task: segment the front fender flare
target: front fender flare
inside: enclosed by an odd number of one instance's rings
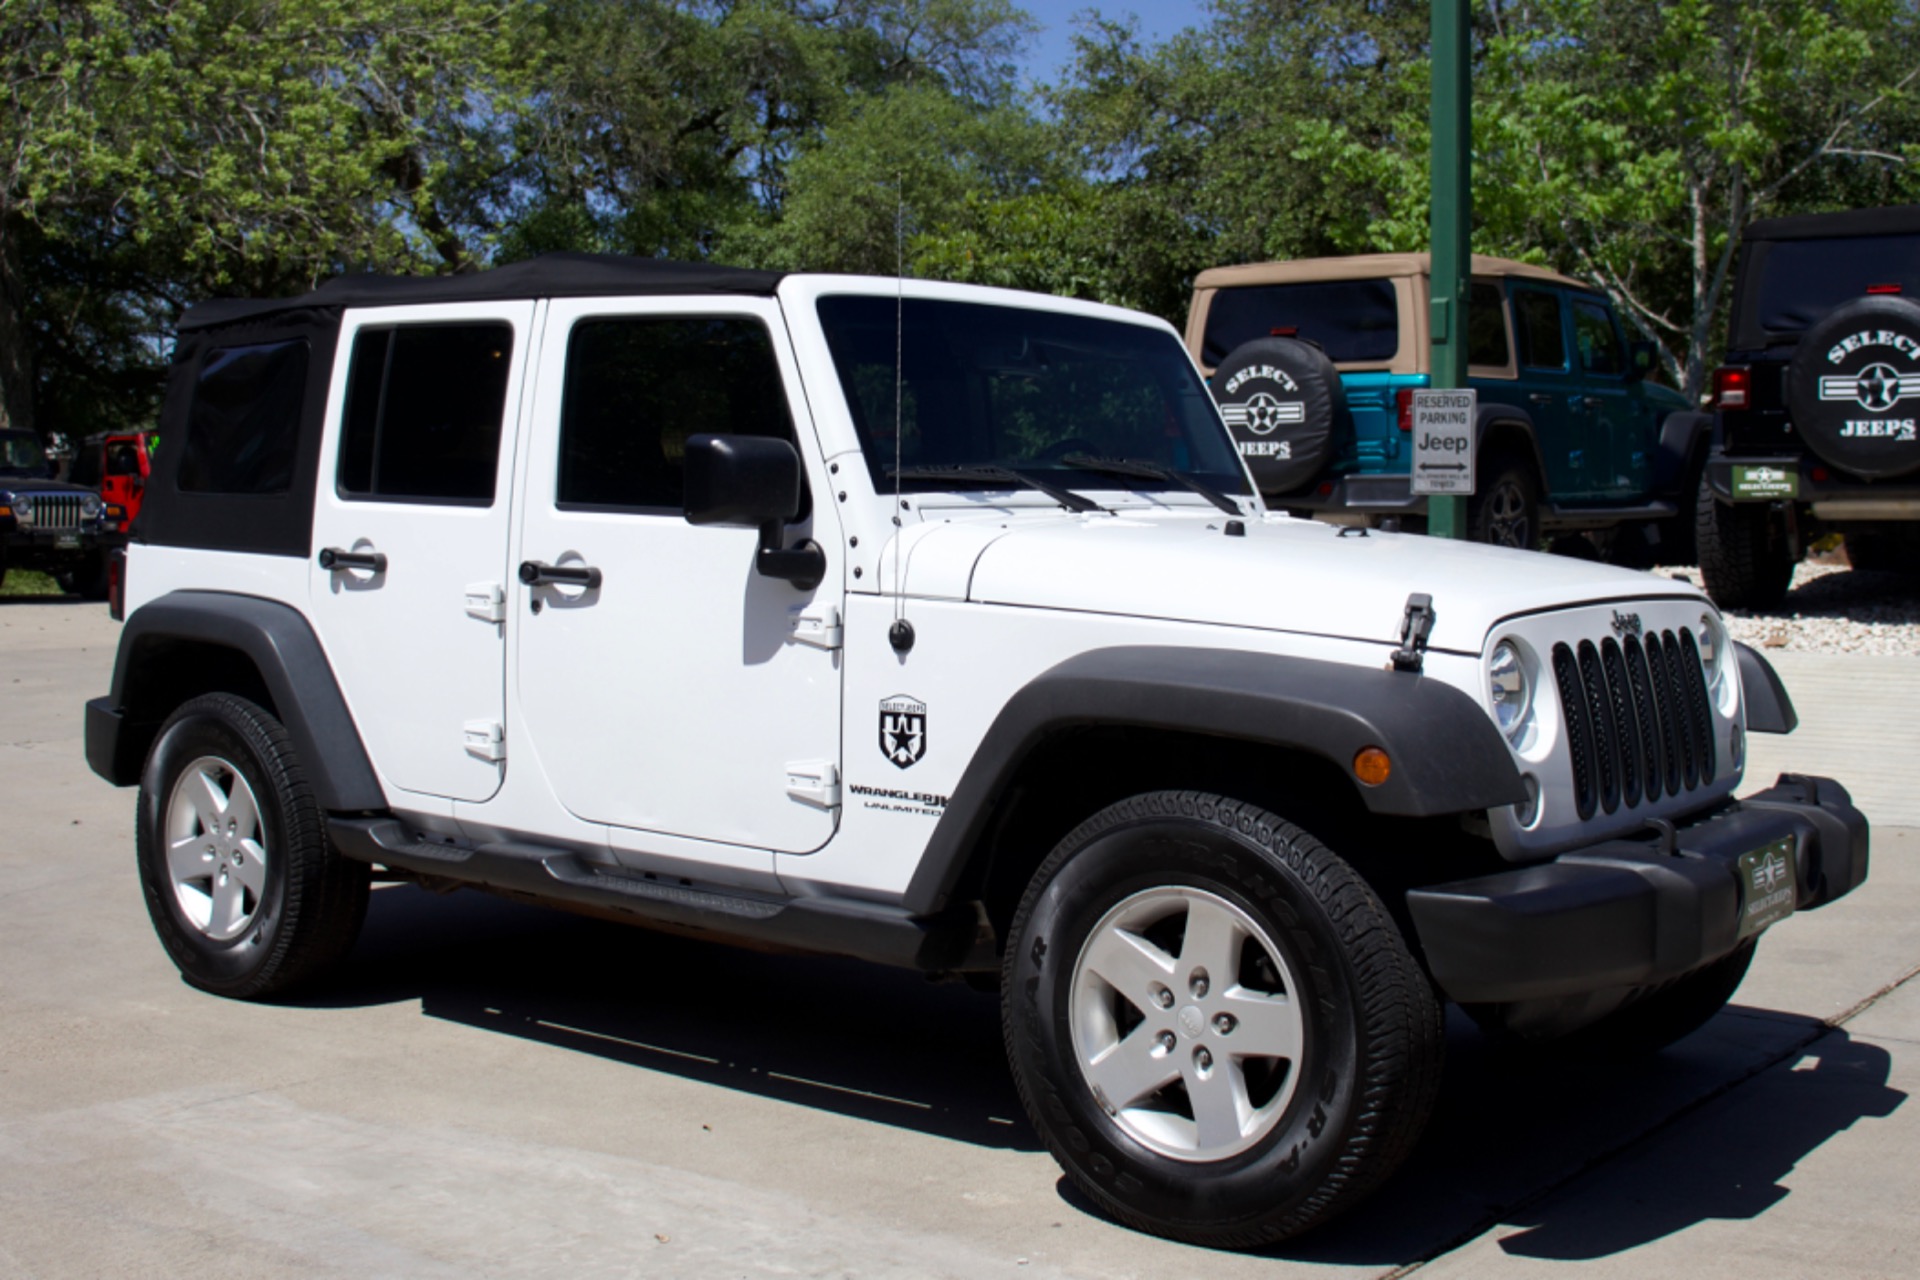
[[[1370,811],[1387,816],[1426,816],[1461,813],[1525,801],[1526,791],[1507,745],[1487,713],[1466,693],[1432,678],[1312,659],[1237,651],[1141,646],[1096,650],[1067,660],[1038,675],[1009,699],[979,745],[946,806],[906,893],[905,905],[918,915],[944,907],[1008,789],[1033,751],[1054,732],[1085,727],[1116,726],[1194,733],[1303,751],[1325,758],[1350,777],[1353,757],[1365,747],[1380,746],[1394,761],[1391,776],[1379,786],[1354,785]]]

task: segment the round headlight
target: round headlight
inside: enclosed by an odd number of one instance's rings
[[[21,495],[16,497],[12,505],[16,518],[22,521],[31,520],[33,513],[33,504],[31,496]]]
[[[1504,640],[1495,649],[1488,665],[1488,674],[1495,719],[1502,731],[1510,740],[1515,740],[1524,728],[1531,701],[1531,683],[1516,646]]]
[[[96,494],[89,494],[84,497],[82,504],[84,518],[97,519],[101,514],[103,507],[102,499]]]

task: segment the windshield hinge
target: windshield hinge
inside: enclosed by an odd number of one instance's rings
[[[1436,617],[1430,594],[1414,593],[1409,596],[1406,604],[1401,633],[1402,646],[1392,654],[1392,668],[1397,671],[1419,673],[1423,671],[1423,655]]]

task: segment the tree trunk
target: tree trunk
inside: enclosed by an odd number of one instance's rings
[[[0,428],[35,428],[33,407],[35,386],[30,336],[26,323],[27,292],[21,268],[20,216],[10,213],[0,217]]]

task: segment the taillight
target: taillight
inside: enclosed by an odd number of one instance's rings
[[[1413,429],[1413,389],[1404,387],[1396,392],[1395,399],[1398,430],[1410,433]]]
[[[115,621],[124,621],[125,611],[125,549],[116,549],[107,555],[108,598],[110,615]]]
[[[1712,404],[1715,409],[1743,409],[1750,405],[1751,373],[1748,368],[1740,366],[1724,366],[1714,370],[1712,377]]]

